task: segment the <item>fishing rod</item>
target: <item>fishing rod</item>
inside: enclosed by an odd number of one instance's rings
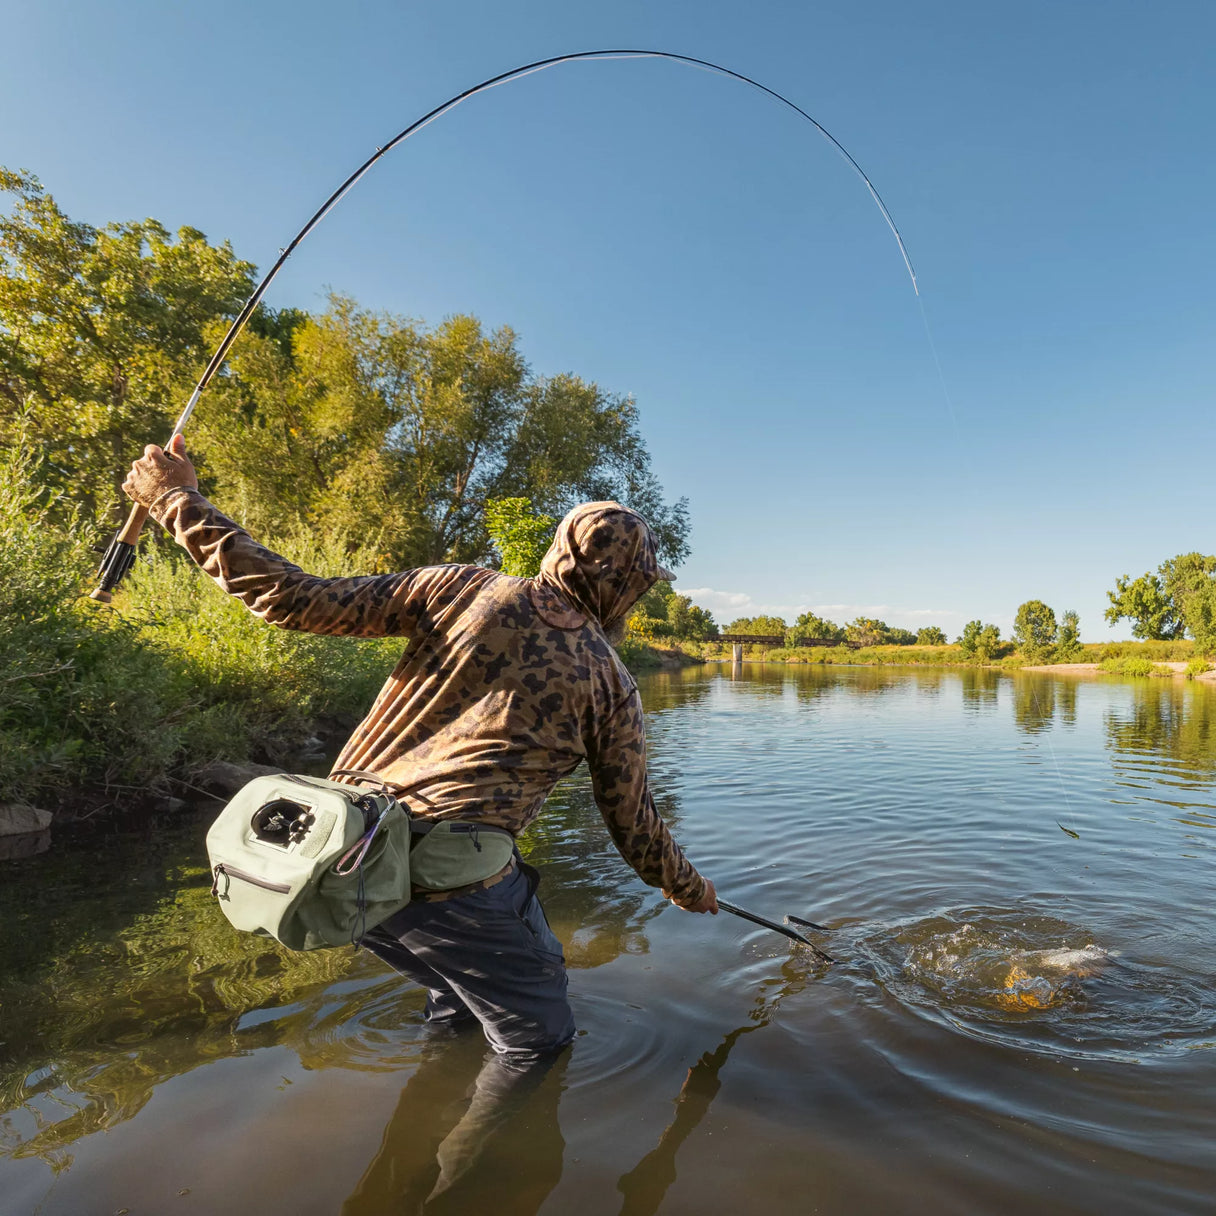
[[[848,150],[816,119],[784,95],[746,75],[710,61],[673,52],[642,49],[613,49],[577,52],[549,57],[500,73],[458,93],[413,122],[374,152],[339,185],[291,240],[251,294],[210,359],[175,424],[169,442],[182,433],[206,387],[219,370],[231,348],[286,261],[305,238],[380,159],[405,140],[469,98],[500,85],[564,63],[599,60],[658,59],[680,63],[739,81],[775,99],[811,124],[837,150],[864,183],[896,241],[915,293],[919,296],[917,280],[905,243],[890,213],[874,185]],[[134,563],[138,538],[148,515],[148,508],[135,504],[103,556],[97,585],[89,598],[109,604],[113,591]]]

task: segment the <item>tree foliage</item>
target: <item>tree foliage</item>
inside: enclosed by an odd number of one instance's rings
[[[1183,636],[1185,626],[1172,599],[1167,595],[1160,578],[1151,572],[1147,572],[1133,581],[1127,574],[1117,579],[1115,590],[1106,592],[1110,603],[1104,614],[1107,622],[1113,625],[1124,619],[1132,621],[1132,636],[1141,639],[1165,640]]]
[[[1000,644],[1000,628],[993,624],[986,624],[977,619],[966,623],[957,642],[965,657],[985,664],[995,657]]]
[[[486,505],[486,526],[493,544],[500,557],[500,569],[506,574],[530,578],[539,572],[542,560],[552,541],[557,521],[553,516],[533,511],[530,500],[526,498],[489,499]]]
[[[937,626],[928,626],[920,629],[916,636],[916,645],[937,646],[947,644],[947,638],[944,632]]]
[[[629,627],[632,634],[642,639],[674,638],[680,640],[704,640],[718,631],[711,613],[693,604],[689,596],[676,593],[668,581],[659,581],[639,600],[630,617]]]
[[[1148,572],[1133,581],[1126,575],[1116,580],[1115,590],[1106,592],[1111,603],[1104,614],[1111,625],[1123,619],[1131,620],[1133,636],[1142,639],[1175,639],[1190,634],[1202,654],[1216,650],[1216,557],[1192,552],[1175,556],[1161,563],[1156,573]]]
[[[1061,616],[1054,655],[1057,662],[1071,662],[1082,653],[1079,631],[1079,614],[1073,610],[1065,610]]]
[[[1057,637],[1058,626],[1054,611],[1041,600],[1029,600],[1019,606],[1015,618],[1013,636],[1024,656],[1033,660],[1044,659],[1049,655]]]
[[[494,558],[485,507],[492,500],[528,498],[536,514],[559,516],[579,501],[615,499],[639,511],[653,527],[664,562],[678,565],[688,554],[688,503],[666,502],[641,434],[636,403],[571,374],[535,376],[507,326],[488,333],[474,316],[452,316],[436,326],[364,309],[336,295],[322,315],[262,309],[254,317],[201,402],[188,437],[207,491],[257,534],[282,539],[310,531],[372,555],[380,568]],[[98,228],[71,220],[32,175],[0,170],[0,188],[12,202],[0,219],[0,442],[12,442],[24,403],[32,403],[32,434],[44,475],[89,513],[117,506],[124,471],[146,442],[162,441],[226,326],[252,289],[254,267],[190,227],[173,237],[153,219]]]
[[[111,224],[101,229],[70,219],[31,174],[0,169],[0,191],[12,200],[8,213],[0,216],[0,443],[14,444],[18,415],[27,401],[33,405],[30,439],[42,461],[42,475],[88,509],[112,507],[126,467],[145,442],[164,439],[209,354],[209,327],[235,314],[252,289],[252,265],[237,259],[228,243],[214,247],[198,229],[182,227],[175,238],[155,220]]]
[[[843,642],[846,636],[844,628],[834,622],[818,616],[812,612],[806,612],[799,615],[790,630],[789,645],[796,646],[807,640],[820,640],[832,642]]]
[[[862,646],[871,646],[884,644],[888,633],[888,626],[881,620],[859,616],[845,626],[846,639],[850,642]]]
[[[764,614],[753,617],[743,617],[737,618],[723,631],[728,633],[747,634],[762,636],[779,636],[784,639],[787,629],[787,625],[783,618]]]

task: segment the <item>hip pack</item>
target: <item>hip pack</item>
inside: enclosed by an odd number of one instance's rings
[[[364,934],[410,902],[411,886],[442,890],[476,883],[502,870],[514,851],[514,838],[505,830],[470,822],[415,820],[375,774],[342,769],[334,775],[351,777],[370,789],[323,778],[286,774],[265,775],[246,784],[225,806],[206,835],[215,894],[227,919],[239,930],[272,937],[293,950],[308,950],[358,943]]]

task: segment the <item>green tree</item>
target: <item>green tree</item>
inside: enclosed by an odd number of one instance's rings
[[[1141,639],[1171,639],[1181,637],[1185,630],[1185,625],[1172,598],[1166,591],[1160,578],[1151,572],[1147,572],[1133,581],[1126,575],[1117,579],[1115,590],[1106,592],[1111,605],[1105,610],[1105,620],[1113,625],[1124,619],[1132,621],[1132,636]]]
[[[947,644],[947,638],[945,634],[939,627],[931,626],[919,629],[915,640],[918,645],[937,646]]]
[[[884,639],[885,644],[904,645],[914,645],[917,641],[917,634],[909,630],[895,627],[887,627]]]
[[[60,501],[113,510],[120,505],[118,489],[129,463],[145,442],[164,439],[210,354],[209,330],[235,313],[252,290],[253,265],[237,259],[227,243],[213,247],[199,230],[183,226],[174,237],[155,220],[111,224],[101,229],[70,219],[32,174],[0,168],[0,192],[10,196],[10,210],[0,216],[0,444],[13,445],[25,402],[34,405],[26,435],[43,461],[41,475],[67,495]]]
[[[958,639],[958,644],[965,657],[987,664],[995,656],[1000,645],[1000,629],[992,624],[985,624],[977,619],[967,623]]]
[[[799,614],[790,631],[789,644],[796,646],[804,640],[821,640],[833,642],[844,642],[846,635],[844,628],[811,612]]]
[[[1067,662],[1075,660],[1082,652],[1082,647],[1079,635],[1079,614],[1073,610],[1066,610],[1061,617],[1055,650],[1055,659],[1060,662]]]
[[[551,515],[533,512],[530,500],[524,498],[490,499],[486,505],[486,526],[492,541],[500,556],[500,569],[506,574],[530,578],[539,573],[541,562],[552,541],[557,522]]]
[[[1199,653],[1208,654],[1216,650],[1216,557],[1193,552],[1169,559],[1159,568],[1165,590],[1176,606],[1186,630],[1194,640]]]
[[[1115,590],[1107,592],[1110,605],[1105,613],[1106,620],[1113,625],[1123,618],[1131,620],[1133,637],[1149,639],[1175,639],[1191,634],[1202,653],[1216,649],[1216,557],[1193,552],[1176,556],[1161,563],[1156,574],[1149,572],[1133,581],[1127,575],[1117,580]]]
[[[769,615],[760,615],[753,617],[741,617],[733,621],[724,631],[728,633],[747,634],[766,636],[780,636],[784,638],[787,628],[786,622],[781,618]]]
[[[675,563],[687,555],[687,504],[667,505],[649,466],[635,406],[573,376],[533,379],[510,328],[485,333],[475,317],[454,316],[433,329],[405,319],[361,310],[349,299],[332,297],[328,311],[293,328],[289,343],[252,334],[231,359],[233,370],[199,424],[196,439],[221,501],[241,503],[249,524],[272,534],[317,527],[380,551],[382,566],[415,566],[447,561],[478,561],[492,556],[485,506],[491,500],[528,498],[535,514],[558,517],[578,501],[616,499],[640,511],[653,527],[664,559]]]
[[[848,641],[863,646],[871,646],[883,644],[889,632],[888,627],[885,623],[879,620],[859,616],[845,626],[845,632]]]
[[[1030,600],[1020,605],[1015,617],[1014,628],[1014,639],[1025,657],[1033,661],[1043,660],[1048,656],[1057,638],[1058,626],[1054,611],[1041,600]]]

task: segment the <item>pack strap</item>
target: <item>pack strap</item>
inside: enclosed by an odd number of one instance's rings
[[[389,797],[393,796],[386,782],[376,774],[365,770],[341,769],[332,771],[329,776],[330,780],[342,777],[347,777],[376,786],[379,792]]]

